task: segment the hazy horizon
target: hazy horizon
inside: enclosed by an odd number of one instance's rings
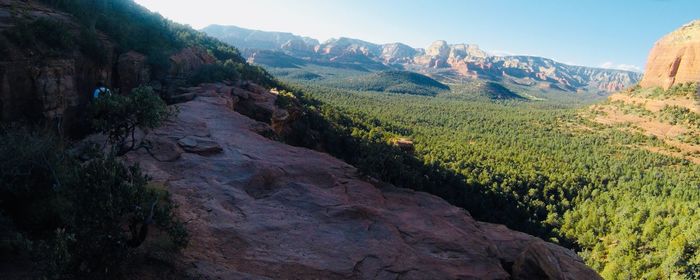
[[[390,0],[380,1],[360,0],[351,2],[311,0],[294,2],[273,0],[241,1],[202,0],[196,1],[135,0],[140,4],[173,20],[199,29],[212,24],[237,26],[243,28],[267,31],[286,32],[317,39],[322,42],[331,38],[348,37],[379,44],[401,42],[416,48],[424,48],[437,40],[445,40],[451,44],[465,43],[478,45],[485,51],[497,54],[542,56],[567,64],[637,71],[643,71],[649,51],[657,39],[699,16],[694,12],[700,9],[700,2],[688,0],[652,0],[629,2],[617,2],[597,0],[570,2],[563,5],[561,1],[547,0],[535,3],[515,0],[477,1],[444,0],[440,1],[413,0],[407,1]]]

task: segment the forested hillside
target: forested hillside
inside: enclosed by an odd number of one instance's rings
[[[578,250],[588,263],[608,279],[661,279],[675,277],[693,278],[697,277],[700,216],[696,210],[700,205],[700,166],[689,161],[651,152],[639,146],[656,147],[665,145],[660,139],[632,131],[623,131],[596,124],[580,116],[576,108],[567,107],[555,102],[499,102],[471,100],[449,97],[424,97],[343,90],[306,83],[298,86],[297,92],[306,92],[307,103],[319,108],[340,132],[363,140],[351,146],[346,142],[330,141],[329,149],[331,153],[356,165],[367,173],[397,185],[431,192],[470,211],[476,218],[499,223],[547,238]],[[398,138],[410,138],[415,146],[415,156],[386,146]]]
[[[236,67],[236,71],[246,80],[256,81],[262,84],[270,83],[271,79],[262,69],[247,65],[237,49],[184,25],[173,22],[157,14],[151,12],[130,0],[107,0],[85,1],[53,0],[38,0],[76,17],[82,28],[79,38],[63,38],[63,40],[78,40],[79,46],[90,45],[91,36],[96,36],[96,32],[105,33],[114,44],[118,53],[130,51],[136,51],[144,54],[149,58],[148,63],[153,67],[155,74],[159,70],[167,70],[170,65],[169,56],[186,47],[202,47],[223,64],[228,61],[233,62],[225,67]],[[100,45],[93,46],[94,55],[100,55]],[[80,48],[89,54],[89,47]]]
[[[351,89],[363,91],[373,91],[420,95],[434,96],[441,92],[449,90],[449,86],[441,83],[429,77],[416,73],[404,71],[384,71],[365,75],[349,77],[334,83],[337,87],[341,87]]]

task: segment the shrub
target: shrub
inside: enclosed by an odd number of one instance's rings
[[[118,155],[122,155],[138,147],[135,132],[138,127],[147,133],[149,129],[157,127],[172,113],[168,108],[163,100],[149,87],[140,87],[133,90],[129,96],[117,95],[106,96],[95,100],[90,109],[90,114],[92,122],[93,128],[99,132],[107,135],[115,153]]]
[[[64,149],[63,144],[49,133],[32,131],[28,129],[12,128],[0,131],[0,184],[0,253],[33,253],[37,265],[48,278],[63,279],[83,278],[92,279],[116,278],[125,264],[129,264],[141,243],[147,238],[150,224],[161,230],[174,246],[168,249],[180,249],[187,244],[187,233],[172,211],[174,207],[166,193],[157,191],[148,186],[149,178],[143,174],[138,166],[125,166],[112,153],[106,156],[96,153],[86,162],[81,162]]]
[[[30,48],[35,47],[40,43],[45,48],[56,51],[70,50],[74,48],[75,44],[75,37],[70,32],[68,27],[63,22],[44,18],[40,18],[31,22],[21,22],[9,30],[5,31],[5,35],[14,43],[23,48]]]
[[[223,63],[218,63],[209,65],[205,65],[199,68],[188,80],[188,84],[193,85],[197,85],[203,83],[213,82],[217,82],[225,80],[236,81],[240,79],[240,75],[236,68],[235,63],[230,60]]]
[[[32,132],[26,129],[10,128],[0,132],[0,185],[0,209],[8,215],[19,229],[41,235],[47,231],[51,231],[61,224],[63,219],[61,214],[65,201],[55,195],[55,190],[61,187],[64,179],[62,175],[75,163],[62,152],[63,148],[59,141],[48,133],[40,132]]]
[[[69,222],[67,223],[66,232],[57,232],[53,247],[60,258],[65,258],[67,254],[57,250],[67,246],[70,260],[64,262],[64,269],[72,274],[103,278],[118,272],[134,253],[133,248],[140,246],[147,236],[148,225],[154,223],[173,233],[172,238],[181,246],[186,245],[186,238],[179,223],[175,221],[170,206],[157,207],[161,199],[153,189],[147,188],[148,179],[138,166],[127,167],[112,155],[95,159],[74,170],[66,187],[62,190],[72,203]]]

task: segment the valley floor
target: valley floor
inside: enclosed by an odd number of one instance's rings
[[[429,169],[434,168],[443,174],[454,172],[443,179],[431,178],[437,186],[424,190],[435,193],[468,210],[478,219],[505,224],[576,249],[586,262],[608,279],[652,279],[666,275],[677,277],[694,277],[695,268],[700,266],[700,237],[696,233],[700,226],[700,188],[700,164],[696,163],[692,150],[678,150],[663,135],[679,135],[683,130],[674,132],[672,127],[655,127],[661,133],[649,135],[643,131],[609,126],[614,116],[592,119],[580,113],[588,109],[568,106],[558,102],[502,101],[474,98],[462,98],[457,94],[431,97],[347,90],[306,82],[299,85],[299,89],[349,117],[335,119],[336,125],[369,142],[395,143],[397,139],[410,139],[415,147],[415,157]],[[405,173],[390,168],[403,165],[390,159],[368,157],[358,161],[358,167],[372,174],[373,170],[385,168],[375,175],[399,182],[401,178],[392,177],[392,172]],[[660,106],[657,102],[647,102],[651,110]],[[688,106],[686,100],[677,100],[678,105]],[[433,172],[422,169],[409,169],[413,172]],[[682,111],[678,118],[691,117]],[[336,113],[328,113],[331,120]]]

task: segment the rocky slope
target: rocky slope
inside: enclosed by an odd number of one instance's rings
[[[104,30],[89,31],[83,22],[75,16],[49,5],[50,1],[40,1],[0,0],[0,121],[8,122],[28,120],[34,122],[44,120],[59,124],[68,134],[79,133],[87,126],[83,114],[97,83],[102,81],[115,92],[127,93],[139,85],[150,85],[164,97],[175,95],[190,75],[202,67],[217,62],[210,49],[214,49],[213,45],[205,46],[185,43],[171,49],[162,46],[164,56],[154,59],[138,51],[120,44]],[[122,1],[120,5],[127,6],[133,12],[156,22],[163,19],[128,1]],[[145,30],[163,35],[173,30]],[[142,32],[146,28],[135,23],[130,26],[141,27]],[[164,69],[153,69],[154,63]],[[238,56],[240,63],[245,62]],[[195,34],[194,30],[185,30]]]
[[[700,82],[700,56],[695,54],[700,51],[700,20],[696,20],[667,35],[655,44],[649,56],[646,72],[640,86],[611,95],[606,102],[593,106],[585,115],[596,123],[615,128],[644,134],[659,140],[663,144],[649,145],[639,147],[650,151],[685,159],[700,164],[700,88],[697,83]]]
[[[689,82],[696,82],[700,81],[700,20],[696,20],[683,26],[679,29],[669,34],[658,41],[654,46],[650,53],[644,76],[640,84],[643,87],[661,87],[664,89],[668,89],[674,85]]]
[[[128,154],[128,161],[137,162],[158,182],[163,183],[174,196],[180,216],[186,220],[191,237],[182,265],[192,277],[199,279],[526,279],[599,279],[598,275],[584,264],[573,252],[528,235],[510,230],[502,226],[475,221],[467,212],[431,195],[397,188],[361,177],[355,168],[325,154],[272,141],[260,135],[271,124],[279,123],[279,116],[287,116],[288,112],[274,106],[276,94],[252,85],[236,86],[213,84],[190,89],[196,99],[179,105],[179,114],[149,136],[157,155],[157,160],[144,152]],[[245,103],[244,111],[273,111],[271,121],[261,123],[236,112]]]
[[[641,77],[639,73],[625,71],[566,65],[546,58],[523,56],[492,56],[475,45],[459,44],[451,45],[444,41],[437,41],[425,49],[415,49],[400,43],[379,45],[355,39],[346,38],[332,39],[321,44],[298,36],[290,37],[289,41],[281,43],[274,40],[253,44],[234,27],[210,26],[203,31],[239,48],[247,49],[252,62],[267,65],[265,61],[256,61],[254,55],[260,51],[280,51],[287,55],[305,59],[311,62],[333,62],[349,64],[372,65],[367,69],[380,69],[382,64],[386,67],[425,73],[448,82],[459,82],[465,79],[479,79],[515,83],[520,85],[574,92],[578,91],[612,93],[637,83]],[[257,31],[270,37],[277,33]]]

